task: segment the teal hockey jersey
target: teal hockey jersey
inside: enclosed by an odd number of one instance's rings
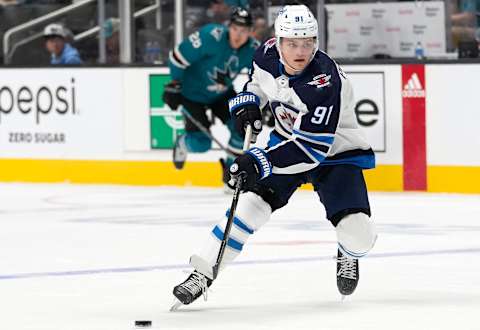
[[[182,82],[182,95],[187,99],[204,104],[211,104],[217,100],[226,93],[228,89],[232,89],[232,83],[240,71],[245,68],[250,69],[254,53],[259,44],[255,39],[250,37],[246,43],[239,49],[235,49],[231,48],[228,38],[228,27],[216,24],[209,24],[202,27],[200,30],[193,33],[185,39],[170,52],[169,61],[169,65],[172,79]]]

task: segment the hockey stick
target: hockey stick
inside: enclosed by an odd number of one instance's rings
[[[238,153],[233,150],[228,146],[224,146],[217,138],[212,135],[208,129],[191,115],[186,108],[182,106],[180,110],[191,122],[213,141],[224,151],[231,156],[236,157],[239,155]]]
[[[235,213],[239,198],[242,184],[242,178],[238,178],[236,182],[229,214],[224,233],[215,265],[213,267],[213,280],[215,280],[217,276],[223,257],[229,236],[232,224],[234,219]],[[251,139],[252,133],[252,127],[248,124],[246,131],[243,149],[244,152],[248,150],[250,146]]]

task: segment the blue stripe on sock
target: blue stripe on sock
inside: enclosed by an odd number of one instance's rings
[[[250,235],[254,233],[254,230],[249,227],[242,221],[236,216],[234,216],[234,220],[233,223],[241,230],[242,230]],[[230,210],[227,210],[226,215],[227,219],[230,215]]]
[[[242,230],[246,232],[251,235],[252,234],[255,232],[251,229],[238,218],[236,217],[234,217],[234,224]]]
[[[228,246],[240,252],[243,248],[243,244],[234,239],[230,237],[227,242],[227,246]],[[219,240],[222,240],[224,235],[223,231],[216,225],[212,232]]]

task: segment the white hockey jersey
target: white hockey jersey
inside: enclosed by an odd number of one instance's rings
[[[244,88],[244,92],[249,92],[259,96],[261,109],[268,103],[275,119],[275,127],[271,134],[267,150],[275,174],[293,174],[307,171],[319,166],[337,164],[350,164],[365,168],[375,168],[375,156],[370,146],[366,141],[358,125],[354,110],[353,92],[350,82],[334,60],[321,51],[317,51],[310,64],[299,75],[291,76],[285,73],[273,38],[265,42],[255,53],[249,79]]]

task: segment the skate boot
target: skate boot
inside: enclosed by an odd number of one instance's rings
[[[207,297],[207,291],[213,281],[209,278],[205,276],[201,273],[195,270],[189,276],[184,282],[174,287],[173,292],[174,295],[178,300],[181,304],[186,305],[190,304],[202,295],[203,295],[206,301]]]
[[[352,294],[355,290],[358,283],[359,277],[359,267],[358,260],[350,258],[342,254],[342,252],[338,249],[337,256],[337,287],[340,293],[344,296]]]
[[[173,161],[175,168],[180,170],[184,167],[187,156],[187,149],[185,141],[186,135],[182,135],[177,137],[173,151]]]

